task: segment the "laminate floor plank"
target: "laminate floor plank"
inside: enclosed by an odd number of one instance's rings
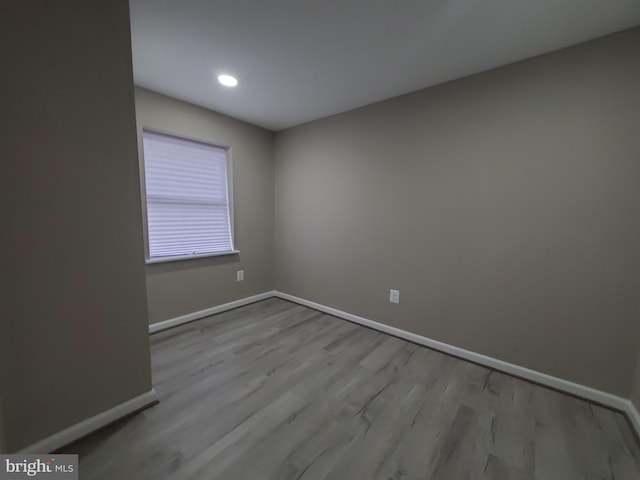
[[[459,480],[537,480],[640,479],[640,447],[623,414],[336,318],[280,299],[272,298],[161,332],[151,336],[153,379],[161,404],[69,446],[62,452],[79,454],[81,479],[263,480]]]

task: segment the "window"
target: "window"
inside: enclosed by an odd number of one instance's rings
[[[144,172],[146,200],[147,241],[147,263],[197,257],[236,253],[233,246],[229,187],[229,170],[228,149],[200,142],[143,130]]]

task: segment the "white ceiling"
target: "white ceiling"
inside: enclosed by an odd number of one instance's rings
[[[640,0],[130,0],[135,84],[206,107],[272,130],[279,130],[381,100],[555,50],[640,24]],[[234,90],[217,85],[218,73],[230,73],[238,78],[239,84]]]

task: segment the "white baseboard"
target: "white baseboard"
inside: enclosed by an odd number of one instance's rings
[[[149,333],[152,334],[183,324],[202,318],[243,306],[275,296],[275,291],[270,291],[216,306],[177,317],[155,323],[149,325]]]
[[[628,419],[635,430],[638,437],[640,438],[640,414],[638,410],[631,400],[627,400],[627,407],[625,410],[626,416],[627,414]]]
[[[15,453],[28,454],[40,454],[49,453],[69,444],[95,431],[120,419],[155,403],[158,401],[157,394],[153,389],[147,392],[82,421],[22,449]]]
[[[275,296],[318,310],[343,319],[428,347],[490,368],[571,394],[612,408],[628,414],[630,401],[624,398],[602,391],[520,366],[487,356],[397,328],[380,323],[330,307],[288,294],[276,291]],[[640,428],[636,427],[640,433]]]

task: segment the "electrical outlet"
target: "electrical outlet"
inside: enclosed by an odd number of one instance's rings
[[[399,304],[399,297],[400,293],[399,290],[392,289],[390,290],[389,301],[392,303]]]
[[[236,275],[237,279],[237,282],[240,282],[244,280],[244,270],[239,270]]]

